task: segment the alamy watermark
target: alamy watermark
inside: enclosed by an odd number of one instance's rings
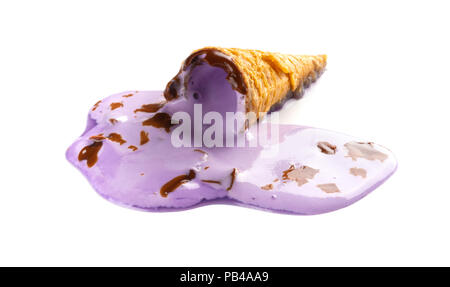
[[[176,125],[171,134],[171,142],[174,147],[252,147],[265,146],[278,140],[279,132],[278,117],[277,113],[271,114],[270,118],[265,118],[266,113],[261,113],[257,114],[253,112],[244,113],[242,112],[227,112],[224,114],[218,112],[212,111],[203,114],[201,104],[194,104],[193,114],[181,111],[173,114],[171,120],[172,124]]]

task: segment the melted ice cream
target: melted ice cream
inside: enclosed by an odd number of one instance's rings
[[[171,133],[175,127],[170,120],[172,114],[180,110],[191,113],[194,102],[203,103],[203,115],[208,111],[236,111],[243,107],[241,94],[232,90],[226,85],[219,89],[215,86],[196,86],[197,78],[200,82],[204,76],[199,69],[184,97],[167,103],[162,91],[136,92],[127,92],[113,95],[99,102],[90,110],[86,130],[69,148],[66,155],[69,161],[81,171],[99,194],[111,201],[125,206],[148,210],[171,210],[194,207],[204,204],[219,202],[246,206],[274,211],[301,214],[314,214],[332,211],[346,206],[360,199],[385,181],[396,170],[396,161],[392,153],[384,147],[349,136],[321,129],[300,126],[280,125],[278,136],[267,144],[250,147],[257,138],[250,136],[265,123],[253,124],[247,132],[247,147],[220,148],[190,147],[175,148],[171,142]],[[208,96],[213,88],[219,97],[213,99]],[[216,70],[218,81],[223,81],[224,75]]]

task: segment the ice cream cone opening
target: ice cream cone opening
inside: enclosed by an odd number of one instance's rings
[[[229,48],[207,47],[196,51],[186,58],[178,74],[168,83],[164,92],[165,98],[169,101],[180,99],[188,102],[192,108],[192,103],[203,104],[203,114],[210,112],[218,112],[223,115],[227,112],[255,113],[258,120],[260,115],[280,109],[289,98],[301,98],[306,88],[320,76],[326,64],[326,56],[322,55],[316,56],[298,56],[252,50]],[[255,121],[248,123],[253,125]]]

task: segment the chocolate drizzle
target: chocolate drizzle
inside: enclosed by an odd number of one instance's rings
[[[210,65],[216,67],[222,68],[227,74],[227,79],[230,83],[233,89],[237,91],[242,94],[247,94],[247,87],[241,72],[233,61],[232,57],[215,50],[210,49],[205,51],[205,50],[198,52],[200,54],[205,54],[204,60]],[[196,56],[194,53],[194,57],[187,60],[185,64],[190,64],[189,60],[193,60]]]
[[[282,178],[285,182],[288,180],[296,181],[298,186],[301,186],[307,183],[309,179],[313,179],[314,177],[319,171],[318,169],[315,169],[305,165],[298,168],[294,168],[296,167],[294,165],[290,165],[290,167],[286,170],[282,172]]]
[[[165,113],[158,113],[153,116],[153,117],[146,120],[141,124],[144,126],[152,126],[156,128],[163,128],[168,132],[169,132],[171,127],[173,126],[171,122],[171,117],[169,114]]]
[[[195,178],[195,171],[191,169],[187,175],[181,175],[174,178],[163,185],[160,190],[160,193],[162,197],[167,197],[169,193],[173,192],[176,189],[181,185],[185,183],[190,181]]]
[[[92,111],[95,111],[98,107],[99,105],[102,101],[101,100],[96,103],[94,105],[92,109]]]
[[[115,102],[110,104],[110,109],[112,110],[116,110],[114,109],[120,108],[124,106],[123,103],[119,102]]]
[[[112,118],[108,120],[110,121],[109,122],[113,125],[119,122],[117,121],[119,120],[117,120],[113,118]]]
[[[168,83],[164,92],[164,97],[169,101],[179,97],[179,91],[183,83],[187,85],[186,77],[187,79],[191,70],[196,66],[206,63],[212,66],[222,68],[227,74],[227,81],[231,84],[232,88],[242,94],[247,94],[247,86],[245,83],[244,78],[241,72],[234,62],[232,57],[214,49],[203,49],[192,54],[185,60],[183,65],[178,74]]]
[[[80,152],[78,156],[78,160],[81,161],[86,160],[87,162],[87,166],[90,168],[96,164],[98,160],[98,153],[100,150],[103,144],[104,143],[100,141],[96,141],[90,145],[83,148]]]
[[[219,184],[220,186],[221,182],[222,181],[214,180],[201,180],[202,182],[215,184]]]
[[[168,102],[175,99],[179,97],[178,92],[181,86],[181,71],[182,73],[181,69],[180,72],[168,83],[164,92],[164,96]]]
[[[261,189],[266,190],[272,190],[273,188],[273,184],[268,184],[264,186],[261,186]]]
[[[143,145],[149,142],[150,138],[149,140],[148,132],[142,131],[140,133],[140,145]]]
[[[355,161],[359,158],[363,158],[369,160],[378,160],[381,162],[388,158],[388,155],[381,152],[377,150],[372,142],[349,142],[343,145],[348,149],[348,153],[347,157],[351,157],[353,161]]]
[[[230,185],[229,186],[226,190],[229,191],[231,190],[235,181],[235,179],[237,174],[237,170],[238,169],[234,168],[230,175],[231,177]]]
[[[322,153],[326,154],[331,155],[336,153],[336,146],[328,142],[322,141],[317,143],[317,147],[319,148]]]
[[[141,112],[150,113],[154,113],[156,112],[164,106],[166,102],[164,101],[162,102],[151,104],[142,105],[141,108],[135,110],[134,113]]]
[[[288,180],[289,178],[288,179],[288,174],[295,169],[295,166],[291,164],[289,168],[286,170],[282,171],[282,179],[284,180]]]
[[[361,176],[362,178],[366,178],[367,174],[367,171],[365,169],[361,168],[354,167],[349,169],[350,173],[351,174],[355,176]]]
[[[97,141],[101,141],[107,138],[105,137],[104,137],[103,133],[99,133],[101,134],[90,136],[89,139],[92,140]]]
[[[327,183],[329,184],[320,184],[316,186],[321,189],[323,192],[330,193],[336,193],[340,192],[340,191],[336,184],[332,183]]]
[[[139,150],[138,149],[136,146],[132,145],[131,145],[127,147],[129,148],[127,149],[131,149],[133,151]]]
[[[109,134],[107,138],[111,141],[119,143],[121,145],[125,143],[126,143],[126,139],[125,141],[120,134],[116,133],[113,133]]]
[[[102,132],[101,134],[91,136],[91,137],[88,138],[91,140],[98,141],[102,141],[106,139],[110,140],[111,141],[119,143],[121,145],[127,142],[124,140],[120,134],[116,133],[112,133],[105,137]]]

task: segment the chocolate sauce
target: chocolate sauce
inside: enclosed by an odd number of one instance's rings
[[[180,71],[166,86],[166,88],[164,92],[164,96],[167,101],[170,101],[175,99],[179,97],[178,92],[181,86],[181,71],[182,73],[181,69]]]
[[[166,102],[163,101],[163,102],[152,104],[148,104],[142,105],[142,107],[138,109],[135,110],[134,113],[141,112],[150,113],[154,113],[156,112],[164,106]]]
[[[96,103],[94,105],[92,109],[92,111],[95,111],[98,107],[99,105],[102,101],[101,100]]]
[[[244,80],[242,74],[239,69],[233,61],[231,56],[226,55],[216,50],[206,50],[204,60],[210,65],[216,67],[222,68],[227,74],[227,79],[232,86],[232,88],[242,94],[247,94],[247,87]]]
[[[192,54],[186,59],[178,74],[168,83],[164,92],[164,97],[169,101],[179,97],[179,91],[181,87],[181,83],[183,82],[187,85],[186,79],[189,77],[189,73],[195,66],[200,65],[204,62],[212,66],[222,68],[227,74],[227,81],[231,84],[232,88],[242,94],[247,94],[247,86],[245,83],[242,73],[233,61],[232,57],[214,49],[203,49]]]
[[[176,189],[181,185],[185,183],[190,181],[195,178],[195,171],[191,169],[187,175],[181,175],[174,178],[163,185],[160,190],[160,193],[162,197],[167,197],[169,193],[173,192]]]
[[[109,139],[111,141],[119,143],[121,145],[125,143],[126,143],[126,139],[125,141],[120,134],[116,133],[112,133],[108,135],[107,139]]]
[[[85,147],[79,152],[78,159],[80,161],[86,160],[87,162],[87,166],[90,168],[96,164],[98,160],[98,153],[100,150],[103,144],[104,143],[100,141],[96,141],[90,145]]]
[[[88,139],[96,141],[101,141],[105,139],[106,139],[106,136],[105,138],[101,132],[100,134],[92,136]]]
[[[272,190],[273,188],[273,184],[268,184],[266,185],[261,187],[261,189],[266,190]]]
[[[118,108],[123,107],[123,103],[119,102],[114,102],[116,103],[111,103],[110,106],[111,110],[114,110]]]
[[[327,142],[319,142],[318,141],[317,146],[321,151],[322,153],[326,154],[331,155],[336,153],[336,146]]]
[[[231,190],[235,181],[236,176],[237,172],[237,170],[238,169],[234,168],[230,175],[231,175],[231,181],[229,186],[226,190],[228,191]]]
[[[350,174],[354,175],[355,176],[361,176],[362,178],[366,178],[367,174],[367,171],[366,170],[362,168],[358,168],[354,167],[355,168],[350,168]]]
[[[294,165],[290,165],[290,166],[286,171],[285,169],[282,173],[282,179],[284,180],[288,180],[289,178],[288,179],[288,174],[295,169],[295,166]]]
[[[146,120],[141,124],[144,126],[152,126],[158,128],[163,128],[167,131],[165,132],[170,132],[170,128],[173,126],[171,122],[171,117],[169,114],[165,113],[158,113],[153,116],[153,117]]]
[[[348,150],[348,154],[347,157],[353,158],[351,159],[355,161],[359,158],[363,158],[369,160],[378,160],[382,163],[388,156],[374,148],[374,146],[372,142],[349,142],[344,145]]]
[[[138,149],[136,146],[132,145],[131,145],[127,147],[129,148],[127,149],[131,149],[133,151],[139,150]]]
[[[148,132],[142,131],[140,133],[140,145],[143,145],[149,142]]]
[[[340,192],[340,191],[336,184],[332,183],[327,183],[329,184],[321,184],[317,185],[321,190],[327,193],[336,193]]]
[[[220,186],[221,182],[222,181],[212,180],[200,180],[203,182],[208,183],[219,184]]]
[[[317,169],[315,169],[305,165],[295,169],[294,165],[291,165],[288,170],[283,171],[283,176],[281,177],[285,180],[289,180],[296,181],[298,186],[302,186],[308,182],[308,180],[315,178],[313,177],[320,171]]]
[[[245,150],[235,147],[224,149],[219,148],[189,147],[175,148],[171,142],[171,135],[163,130],[157,131],[143,126],[143,121],[158,113],[150,114],[142,120],[119,121],[113,126],[109,120],[138,117],[134,110],[146,104],[157,104],[165,100],[161,92],[140,92],[139,96],[123,97],[127,92],[106,98],[96,111],[90,111],[88,129],[67,151],[66,156],[88,179],[100,194],[112,201],[124,205],[145,210],[160,210],[193,207],[198,204],[222,202],[277,211],[285,211],[300,214],[317,214],[348,206],[375,188],[395,171],[397,161],[388,150],[372,143],[360,142],[352,137],[325,130],[305,127],[280,125],[280,136],[267,147]],[[150,126],[166,118],[168,123],[172,112],[189,110],[178,102],[170,102],[167,111],[158,110],[169,115],[161,114],[150,121]],[[333,143],[338,151],[333,155],[325,155],[320,148],[319,142]],[[141,131],[154,134],[150,130],[157,133],[146,144],[139,146]],[[120,145],[115,142],[109,142],[111,133],[121,134],[128,143]],[[122,102],[125,108],[111,112],[108,105],[115,102]],[[226,75],[219,70],[223,76],[218,89],[224,87],[230,92],[230,84],[222,82]],[[273,155],[265,152],[277,148],[278,152]],[[229,109],[219,105],[214,109],[221,111]],[[202,103],[203,97],[199,96],[198,102]],[[165,128],[160,123],[155,126]],[[324,148],[330,148],[327,143]]]

